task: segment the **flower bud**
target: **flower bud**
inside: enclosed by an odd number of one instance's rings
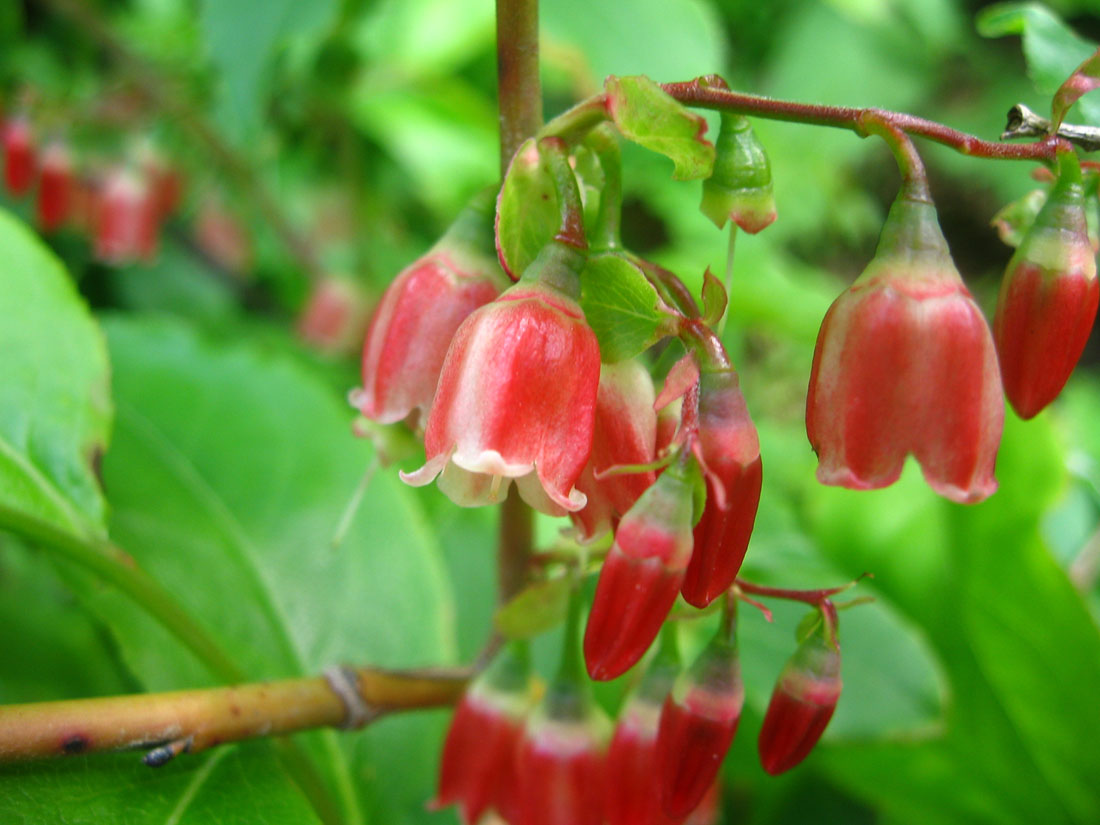
[[[798,765],[816,745],[833,714],[841,691],[839,646],[827,640],[820,628],[801,644],[785,666],[775,686],[765,717],[758,741],[759,753],[763,769],[772,775],[777,775]]]
[[[819,458],[818,481],[859,490],[886,487],[898,479],[907,454],[912,453],[920,463],[926,480],[937,493],[962,504],[980,501],[995,492],[994,465],[1003,425],[1004,412],[999,369],[989,327],[953,265],[930,200],[904,189],[890,210],[875,257],[861,276],[829,307],[817,339],[807,399],[807,434]]]
[[[762,481],[762,471],[758,436],[739,386],[738,374],[731,369],[702,371],[698,393],[698,437],[694,448],[706,472],[706,501],[703,513],[694,530],[694,548],[682,587],[683,596],[688,603],[700,608],[705,607],[732,585],[746,554],[758,507]]]
[[[627,512],[657,477],[654,471],[614,474],[597,479],[596,475],[617,466],[646,464],[654,461],[657,433],[657,416],[653,408],[655,393],[651,377],[645,367],[637,360],[627,360],[614,364],[603,364],[601,368],[594,423],[592,452],[576,487],[587,497],[587,504],[581,511],[569,514],[583,543],[593,541],[612,528],[612,524]]]
[[[592,699],[590,686],[580,672],[577,642],[579,632],[580,600],[574,592],[570,605],[560,672],[527,724],[517,752],[516,771],[517,815],[508,819],[515,825],[601,825],[604,821],[604,803],[607,745],[610,734],[610,722]]]
[[[399,422],[415,410],[425,416],[432,403],[445,355],[458,327],[473,311],[495,299],[506,282],[495,258],[482,251],[481,236],[492,237],[488,196],[473,201],[431,251],[401,272],[385,291],[371,321],[363,348],[362,365],[363,387],[356,400],[364,416],[380,423]]]
[[[208,256],[219,266],[229,272],[236,274],[242,274],[251,267],[254,255],[251,239],[244,224],[214,196],[207,196],[200,203],[193,230],[196,243],[203,253]]]
[[[676,599],[692,550],[692,486],[683,469],[675,465],[668,468],[639,499],[619,523],[613,544],[603,564],[585,634],[584,649],[588,672],[594,679],[607,680],[619,676],[636,663],[650,646]]]
[[[526,503],[550,516],[579,511],[587,500],[575,486],[591,452],[601,359],[596,338],[576,300],[583,254],[555,240],[546,246],[517,283],[492,302],[474,311],[459,327],[446,354],[425,432],[426,463],[419,471],[400,476],[414,487],[429,483],[439,475],[439,488],[458,505],[475,506],[501,500],[514,478]]]
[[[1071,151],[1061,156],[1061,173],[1030,229],[1026,233],[1008,265],[1000,291],[993,324],[1005,393],[1017,413],[1024,419],[1033,417],[1057,397],[1073,370],[1089,338],[1100,297],[1095,258],[1088,237],[1083,188],[1078,162]]]
[[[17,116],[7,121],[3,128],[2,139],[4,154],[4,174],[5,184],[10,194],[17,197],[27,194],[34,183],[35,165],[35,153],[34,138],[29,122],[25,117]]]
[[[734,737],[740,719],[744,696],[736,644],[729,629],[723,627],[688,671],[678,678],[662,709],[657,742],[657,781],[665,814],[674,817],[685,817],[698,805],[713,783]]]
[[[479,821],[486,810],[492,807],[510,821],[516,815],[516,794],[515,755],[532,702],[532,687],[526,646],[515,642],[511,647],[502,652],[488,669],[471,684],[457,707],[445,743],[441,761],[439,793],[429,806],[438,809],[453,804],[460,805],[463,822],[470,825]]]
[[[71,156],[66,146],[58,141],[49,144],[43,152],[36,208],[38,223],[43,232],[51,232],[59,228],[68,220],[72,210],[73,200],[73,172]]]
[[[701,210],[720,230],[730,218],[744,231],[754,234],[769,226],[776,218],[770,162],[764,148],[757,138],[748,119],[743,116],[722,112],[721,125],[716,144],[716,157],[712,176],[704,181]]]
[[[647,670],[636,690],[629,698],[620,713],[608,752],[607,769],[606,817],[608,825],[675,825],[680,819],[666,816],[660,803],[659,786],[653,781],[657,771],[656,746],[661,708],[671,689],[679,670],[678,656],[675,650],[674,627],[665,631],[664,641],[658,654]]]

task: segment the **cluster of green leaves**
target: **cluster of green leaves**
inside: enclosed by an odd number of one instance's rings
[[[398,666],[470,661],[493,622],[494,512],[456,509],[432,490],[412,491],[378,471],[343,546],[329,544],[345,502],[373,458],[370,446],[350,437],[343,391],[355,382],[352,361],[322,363],[289,340],[281,314],[299,302],[306,285],[259,217],[248,224],[260,245],[260,284],[275,295],[276,317],[258,318],[181,246],[169,240],[158,264],[110,272],[89,265],[65,238],[53,241],[69,271],[17,219],[0,214],[0,703],[35,701],[309,674],[341,660]],[[1100,592],[1088,564],[1100,517],[1100,383],[1080,375],[1059,404],[1033,422],[1009,421],[998,467],[999,494],[967,509],[938,500],[912,471],[890,490],[859,494],[819,487],[800,419],[814,338],[828,303],[867,260],[896,179],[886,151],[842,132],[755,121],[774,167],[779,222],[738,246],[727,339],[761,435],[766,487],[744,575],[776,586],[826,586],[874,571],[858,592],[878,601],[841,614],[845,691],[824,743],[804,768],[773,781],[757,767],[753,737],[802,611],[778,605],[773,626],[743,610],[746,719],[726,767],[726,821],[764,824],[797,821],[919,823],[1095,823],[1100,817],[1095,697],[1100,689]],[[304,227],[335,187],[356,231],[321,247],[326,267],[353,270],[376,289],[423,250],[469,195],[497,176],[491,5],[477,0],[389,0],[310,3],[200,0],[138,0],[94,4],[127,45],[159,64]],[[543,3],[546,104],[550,114],[601,88],[606,75],[678,80],[722,70],[736,87],[793,99],[909,110],[991,137],[1010,104],[1023,100],[1038,111],[1093,47],[1047,8],[1011,3],[982,11],[977,28],[984,35],[1022,34],[1029,84],[1015,48],[977,38],[965,5],[951,0],[845,3],[792,0],[776,4],[659,0],[632,3],[629,16],[612,0]],[[253,742],[180,759],[154,773],[129,754],[0,767],[0,822],[440,822],[454,815],[426,812],[445,715],[420,714],[386,720],[362,733],[302,735],[289,748]],[[671,167],[643,146],[625,145],[626,245],[680,273],[699,292],[705,266],[721,269],[727,241],[698,211],[698,185],[671,179]],[[935,147],[926,153],[945,230],[972,289],[988,301],[1008,255],[985,224],[1000,205],[1031,187],[1024,165],[983,163]],[[0,4],[0,78],[8,85],[36,77],[43,94],[83,110],[122,77],[82,33]],[[623,281],[623,301],[585,304],[616,357],[635,351],[653,332],[624,326],[621,308],[636,299],[639,318],[652,309],[619,264],[601,264],[600,280]],[[151,111],[148,120],[199,186],[209,159],[178,124]],[[563,593],[549,587],[496,619],[515,635],[543,629]],[[1066,119],[1100,125],[1094,97],[1083,97]],[[535,639],[539,661],[548,669],[559,642],[553,631]],[[598,689],[614,711],[631,677]],[[561,524],[542,520],[538,540],[549,546]],[[515,226],[517,255],[531,247]]]

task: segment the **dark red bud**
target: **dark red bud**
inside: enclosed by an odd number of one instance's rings
[[[803,643],[786,665],[775,686],[758,740],[759,752],[763,768],[771,775],[776,775],[797,766],[810,752],[819,740],[834,712],[841,690],[839,650],[829,644],[818,632]]]

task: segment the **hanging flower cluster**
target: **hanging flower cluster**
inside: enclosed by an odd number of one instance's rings
[[[68,226],[90,236],[96,257],[107,264],[120,265],[139,260],[150,261],[157,255],[160,228],[165,218],[178,208],[182,191],[180,174],[151,146],[145,144],[127,163],[81,171],[68,144],[62,139],[54,137],[40,145],[29,117],[16,113],[0,123],[0,143],[3,147],[4,181],[9,195],[19,198],[35,195],[35,218],[42,233],[54,233]]]
[[[728,296],[708,271],[699,303],[675,275],[624,250],[618,232],[621,189],[617,137],[582,109],[559,136],[530,141],[517,153],[494,206],[482,194],[432,251],[400,273],[383,296],[363,349],[363,385],[351,397],[365,419],[378,423],[406,422],[424,441],[425,462],[401,478],[417,487],[433,482],[459,506],[478,506],[502,501],[513,481],[521,498],[541,513],[570,518],[577,557],[556,580],[575,580],[591,557],[601,560],[579,651],[581,590],[574,586],[561,673],[534,706],[528,678],[501,687],[495,666],[476,680],[459,709],[446,746],[438,804],[459,803],[469,823],[491,807],[509,823],[684,823],[711,793],[740,719],[744,696],[735,636],[737,601],[755,594],[808,602],[816,610],[775,687],[759,736],[760,764],[771,775],[792,769],[810,753],[833,716],[841,691],[835,591],[795,591],[766,588],[739,579],[763,490],[760,442],[738,377],[719,334]],[[916,458],[931,489],[955,503],[977,504],[996,491],[995,463],[1003,426],[1005,393],[1023,417],[1034,415],[1058,395],[1083,348],[1097,310],[1097,274],[1087,231],[1080,165],[1072,152],[1062,153],[1053,190],[1020,238],[1000,295],[994,334],[956,268],[940,228],[920,159],[903,133],[870,124],[899,155],[904,182],[886,220],[875,257],[824,316],[809,374],[805,424],[821,482],[856,489],[884,488],[898,479],[908,456]],[[701,207],[713,222],[757,233],[776,217],[767,156],[744,117],[724,116]],[[621,710],[614,731],[591,696],[588,680],[613,680],[639,665],[661,634],[673,638],[678,617],[702,618],[715,602],[722,604],[722,626],[693,664],[681,673],[663,644]],[[635,79],[611,79],[604,113],[624,135],[644,144],[651,134],[635,123],[630,94],[659,107],[661,92]],[[665,338],[683,352],[656,391],[650,347]]]

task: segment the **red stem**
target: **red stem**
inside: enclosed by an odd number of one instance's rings
[[[832,596],[851,588],[855,582],[851,582],[841,586],[833,588],[809,590],[799,590],[773,587],[755,584],[737,577],[735,584],[742,592],[760,596],[785,599],[820,606]]]
[[[874,108],[861,108],[800,103],[780,100],[721,89],[697,79],[692,81],[662,84],[662,89],[682,103],[703,108],[757,115],[770,119],[849,129],[861,135],[865,134],[864,125],[869,117],[888,124],[906,133],[926,138],[950,147],[965,155],[989,158],[1027,160],[1050,160],[1054,158],[1058,145],[1063,142],[1061,138],[1051,136],[1031,144],[1013,144],[983,140],[933,121],[903,113]]]

